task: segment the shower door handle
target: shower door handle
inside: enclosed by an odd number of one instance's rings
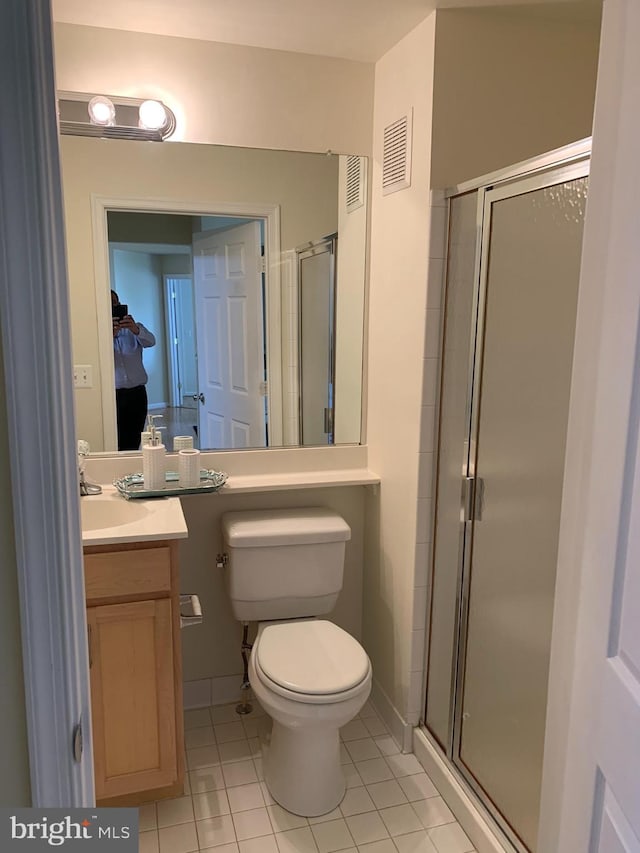
[[[484,495],[485,487],[483,478],[466,477],[463,479],[462,502],[462,513],[464,522],[482,520],[484,505]]]

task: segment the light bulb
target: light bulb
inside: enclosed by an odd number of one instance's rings
[[[88,107],[88,111],[90,119],[93,124],[104,126],[113,125],[115,116],[115,109],[114,105],[110,99],[104,96],[95,96],[89,102]]]
[[[140,126],[148,130],[160,130],[167,124],[168,118],[167,112],[163,104],[155,100],[146,100],[139,106],[139,120]]]

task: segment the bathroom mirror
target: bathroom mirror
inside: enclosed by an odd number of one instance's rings
[[[117,450],[111,288],[133,315],[155,334],[157,344],[144,352],[150,413],[164,414],[170,450],[173,434],[190,435],[201,450],[359,443],[361,426],[366,227],[366,157],[241,148],[183,143],[157,143],[62,136],[61,149],[66,226],[77,431],[94,452]]]

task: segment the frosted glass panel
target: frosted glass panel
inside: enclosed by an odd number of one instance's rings
[[[467,406],[477,224],[477,192],[453,199],[450,208],[449,256],[447,268],[443,361],[443,379],[440,406],[440,428],[432,589],[426,718],[427,726],[445,748],[449,742],[453,662],[455,642],[457,586],[461,541],[460,505],[463,468],[466,464],[468,425]]]
[[[460,759],[527,846],[535,851],[538,816],[557,549],[579,269],[587,184],[584,178],[494,202],[492,212],[476,473],[484,482],[483,518],[473,524],[468,626],[461,726]]]
[[[300,344],[300,383],[303,390],[301,397],[301,428],[303,445],[320,445],[330,443],[331,431],[325,430],[325,411],[330,411],[332,404],[332,388],[333,354],[332,344],[333,326],[333,256],[327,243],[327,250],[301,258],[299,268]]]

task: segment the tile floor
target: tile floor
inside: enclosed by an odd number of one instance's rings
[[[473,847],[414,755],[403,755],[369,702],[358,717],[341,729],[343,766],[347,780],[347,791],[339,807],[324,816],[306,819],[289,813],[273,801],[263,780],[260,740],[268,731],[270,720],[255,703],[252,715],[239,718],[233,705],[187,711],[185,715],[185,742],[188,768],[184,796],[140,807],[140,853],[191,853],[214,850],[218,853],[419,853],[473,853]]]

